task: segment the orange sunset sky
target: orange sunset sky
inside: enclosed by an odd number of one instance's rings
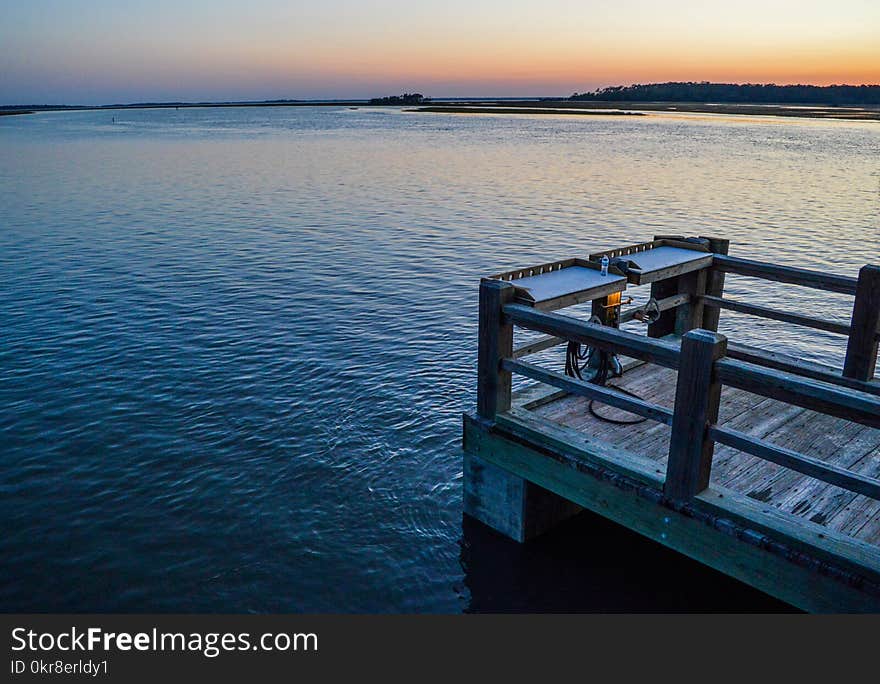
[[[97,103],[168,100],[201,100],[358,98],[416,90],[435,97],[563,95],[609,85],[672,80],[797,83],[880,83],[880,4],[877,0],[696,2],[691,0],[594,2],[590,0],[545,0],[538,2],[487,0],[406,1],[402,0],[324,0],[320,2],[254,0],[250,2],[142,0],[35,0],[5,6],[0,38],[4,48],[0,57],[0,103]]]

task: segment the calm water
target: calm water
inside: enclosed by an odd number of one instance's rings
[[[246,108],[54,113],[0,120],[0,609],[20,611],[357,611],[777,609],[778,604],[586,515],[532,546],[518,547],[461,518],[460,413],[475,402],[476,290],[479,275],[674,232],[726,235],[735,254],[854,274],[880,248],[880,125],[687,117],[603,118],[421,115],[363,109]],[[782,349],[793,339],[787,327],[725,314],[723,329],[741,341]],[[764,285],[766,301],[784,297],[793,308],[846,321],[846,299]],[[797,347],[805,358],[841,364],[843,345],[833,334],[797,332]],[[734,295],[745,284],[732,278],[728,287]]]

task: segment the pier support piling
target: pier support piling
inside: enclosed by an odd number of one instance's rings
[[[464,513],[474,518],[510,538],[521,543],[536,537],[583,510],[580,506],[479,457],[466,451],[464,458]]]

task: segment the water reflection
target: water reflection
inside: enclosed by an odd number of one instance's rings
[[[609,613],[616,612],[761,612],[765,613],[794,612],[791,607],[646,539],[597,515],[586,511],[547,534],[523,545],[514,543],[468,516],[464,516],[461,561],[465,574],[464,584],[469,591],[468,613],[517,612]]]

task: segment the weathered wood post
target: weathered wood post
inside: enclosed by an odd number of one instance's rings
[[[705,289],[705,294],[722,298],[725,281],[725,273],[715,268],[710,268],[707,274]],[[721,307],[704,307],[703,313],[702,324],[697,327],[712,331],[718,330]],[[730,242],[728,239],[700,236],[708,241],[711,253],[728,255]]]
[[[480,430],[473,430],[470,439],[467,419],[465,425],[465,450],[463,462],[463,512],[519,542],[523,542],[545,532],[564,520],[581,511],[580,507],[492,462],[479,438]],[[503,306],[514,301],[515,288],[508,282],[487,279],[482,281],[480,287],[479,318],[477,414],[483,421],[494,421],[498,413],[509,411],[511,404],[511,375],[500,367],[501,360],[513,356],[513,326],[504,319]]]
[[[878,352],[877,334],[880,329],[880,265],[865,265],[860,269],[852,315],[843,375],[849,378],[866,381],[873,378],[875,370]]]
[[[654,338],[660,338],[675,332],[676,318],[675,308],[662,312],[656,321],[648,325],[648,336]],[[679,280],[677,277],[651,282],[650,296],[658,301],[678,294]],[[652,240],[669,239],[680,239],[684,236],[654,235]]]
[[[504,321],[503,306],[513,302],[515,289],[509,282],[485,279],[480,283],[479,304],[478,377],[477,400],[477,412],[480,417],[492,421],[498,413],[510,409],[511,393],[511,374],[500,367],[500,363],[503,358],[512,356],[513,348],[513,325]]]
[[[700,328],[702,324],[705,307],[701,296],[706,293],[707,273],[708,269],[700,269],[678,277],[678,294],[689,294],[689,301],[675,309],[676,316],[674,328],[676,335],[682,336],[689,331]]]
[[[664,492],[669,498],[686,499],[699,493],[708,486],[715,443],[707,436],[707,426],[717,421],[720,400],[721,386],[715,371],[715,361],[726,354],[727,342],[725,337],[715,332],[698,329],[685,334],[682,341],[669,454]]]
[[[679,294],[688,294],[690,298],[689,302],[678,307],[662,312],[657,320],[648,326],[648,337],[660,338],[670,334],[682,335],[688,331],[702,326],[705,307],[699,296],[706,293],[707,283],[707,269],[702,269],[651,283],[651,297],[658,301]],[[654,240],[668,239],[685,240],[681,235],[654,235]],[[708,238],[699,238],[707,241],[711,249],[711,243]]]

